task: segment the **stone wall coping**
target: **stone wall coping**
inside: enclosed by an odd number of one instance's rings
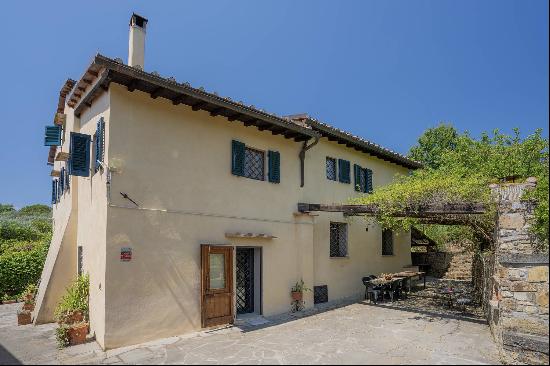
[[[549,264],[549,253],[532,254],[510,253],[505,254],[499,254],[498,260],[500,264],[513,264],[536,265],[540,265]]]
[[[529,350],[542,353],[549,354],[549,340],[547,336],[540,336],[516,332],[505,330],[502,335],[503,344],[512,347],[518,347]]]

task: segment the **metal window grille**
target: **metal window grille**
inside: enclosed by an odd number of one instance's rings
[[[347,256],[348,252],[347,239],[347,224],[343,223],[336,223],[330,222],[330,257],[343,257]]]
[[[247,147],[245,150],[244,175],[245,177],[258,180],[264,180],[265,170],[265,156],[264,152]]]
[[[318,286],[314,286],[314,304],[323,303],[329,302],[328,301],[328,289],[327,285],[322,285]]]
[[[385,229],[382,234],[382,255],[393,255],[393,234],[392,230],[386,229]]]
[[[78,246],[77,251],[77,271],[78,275],[82,275],[83,271],[83,248],[82,246]]]
[[[238,248],[236,254],[236,305],[238,314],[249,313],[254,312],[254,249],[250,248]]]
[[[335,159],[328,157],[326,159],[326,173],[327,179],[336,181],[337,177],[336,164],[336,159]]]

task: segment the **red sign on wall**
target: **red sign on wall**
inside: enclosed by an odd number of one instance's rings
[[[123,262],[127,262],[131,261],[132,257],[132,248],[128,247],[123,247],[122,249],[121,247],[120,260]]]

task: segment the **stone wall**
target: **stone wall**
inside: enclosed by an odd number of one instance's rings
[[[472,254],[458,245],[449,245],[446,251],[428,252],[411,252],[413,266],[414,265],[428,265],[427,270],[427,276],[456,280],[472,280]]]
[[[537,248],[537,242],[530,232],[530,219],[533,213],[533,204],[521,199],[526,190],[533,188],[537,182],[531,178],[524,183],[516,184],[495,185],[491,187],[498,202],[498,223],[495,235],[495,263],[492,295],[488,307],[488,319],[494,336],[501,348],[503,358],[507,363],[548,364],[549,342],[548,344],[549,326],[549,317],[548,306],[549,292],[548,252],[540,253]]]

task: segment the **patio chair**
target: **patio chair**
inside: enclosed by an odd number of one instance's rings
[[[389,295],[391,303],[392,301],[393,303],[394,299],[398,299],[401,297],[402,291],[402,284],[403,286],[402,280],[396,280],[398,281],[394,281],[389,285],[385,288],[385,293]]]
[[[377,304],[379,294],[380,294],[382,290],[380,286],[376,286],[371,282],[371,278],[369,277],[364,277],[363,276],[362,281],[365,286],[365,293],[364,297],[365,301],[368,298],[370,302],[375,302],[373,303]]]

